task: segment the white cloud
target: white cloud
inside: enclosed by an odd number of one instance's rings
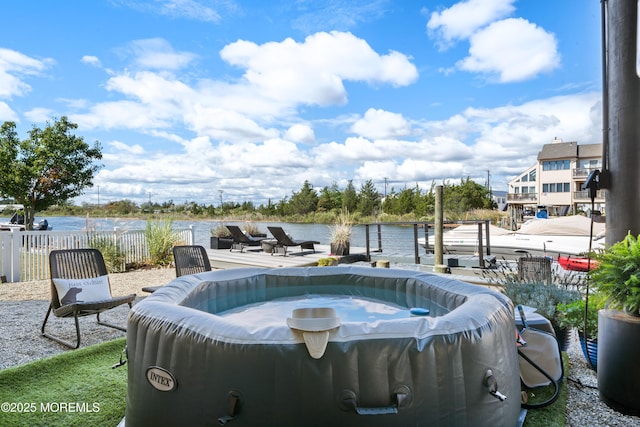
[[[218,200],[217,190],[223,189],[225,200],[249,200],[262,204],[269,198],[276,201],[298,190],[306,179],[319,188],[337,182],[343,189],[350,178],[357,187],[370,178],[379,187],[387,176],[389,192],[393,186],[397,190],[417,184],[426,191],[434,180],[437,184],[447,180],[457,183],[462,178],[483,179],[490,170],[493,188],[505,188],[509,179],[531,165],[543,145],[558,137],[584,144],[600,142],[600,93],[593,92],[534,100],[523,104],[493,108],[470,108],[441,121],[413,124],[425,133],[421,139],[370,139],[358,137],[318,144],[310,148],[285,139],[271,138],[254,142],[216,142],[207,137],[200,136],[183,142],[183,150],[168,155],[158,148],[143,148],[113,145],[103,159],[106,166],[95,180],[103,194],[120,194],[119,198],[135,198],[145,200],[149,191],[162,200],[210,202]],[[126,156],[114,151],[115,146],[128,151]],[[436,129],[447,129],[446,133],[440,134]]]
[[[219,22],[221,18],[218,12],[214,9],[203,4],[203,2],[194,0],[160,0],[161,7],[160,10],[163,15],[182,17],[209,22]]]
[[[458,40],[467,39],[480,28],[494,21],[508,16],[515,11],[513,4],[516,0],[467,0],[455,4],[449,8],[441,11],[432,13],[428,22],[427,27],[430,36],[435,38],[440,47],[444,49],[448,47]]]
[[[55,117],[55,113],[52,109],[44,108],[35,108],[23,114],[29,121],[33,123],[43,123],[51,120],[54,115]]]
[[[145,150],[140,144],[129,145],[119,141],[111,141],[108,145],[113,149],[117,151],[118,155],[137,155],[144,154]]]
[[[524,19],[518,17],[495,22],[474,34],[470,40],[469,56],[456,64],[461,70],[484,73],[492,75],[497,74],[499,81],[503,83],[520,81],[530,79],[541,73],[552,71],[560,66],[560,55],[557,49],[557,42],[554,35]]]
[[[115,4],[120,4],[126,7],[143,12],[150,12],[175,18],[183,18],[200,21],[217,23],[221,21],[221,12],[232,12],[239,7],[232,1],[216,2],[217,8],[210,7],[210,1],[196,0],[157,0],[150,2],[143,0],[109,0]]]
[[[375,21],[384,15],[389,5],[388,0],[363,0],[333,1],[298,2],[290,2],[291,6],[296,7],[299,14],[292,22],[292,27],[305,33],[309,33],[328,28],[344,31],[348,30],[360,24]]]
[[[294,142],[307,143],[311,143],[315,141],[315,135],[313,129],[307,125],[303,124],[295,124],[286,131],[284,136],[285,138]]]
[[[95,67],[101,67],[101,62],[98,57],[89,55],[86,55],[81,58],[81,62]]]
[[[176,52],[168,42],[161,38],[149,38],[130,42],[124,50],[134,57],[134,61],[137,66],[143,69],[176,70],[184,68],[190,64],[197,56],[188,52]]]
[[[262,127],[255,121],[243,114],[233,111],[220,108],[209,108],[197,105],[193,109],[192,114],[185,115],[185,121],[200,135],[206,135],[218,140],[229,141],[258,141],[277,136],[279,131],[272,129],[267,129]]]
[[[245,69],[243,80],[230,83],[203,78],[192,85],[173,75],[145,70],[115,74],[106,83],[107,90],[122,94],[127,100],[107,102],[94,105],[88,114],[73,116],[75,120],[85,128],[144,128],[148,132],[167,127],[170,123],[181,122],[198,135],[229,141],[258,141],[279,136],[284,130],[275,129],[268,125],[280,118],[295,115],[295,109],[304,104],[326,105],[345,103],[347,96],[343,81],[347,80],[398,86],[408,85],[417,79],[417,70],[407,57],[397,52],[381,55],[372,50],[366,42],[348,33],[315,33],[300,44],[292,39],[260,45],[239,40],[224,47],[221,52],[222,58],[231,64]],[[160,38],[132,44],[138,48],[137,58],[153,57],[152,53],[158,51],[173,52],[172,47]],[[137,62],[154,68],[157,64],[146,59]],[[307,143],[314,140],[312,131],[300,141]],[[186,53],[178,55],[185,59],[185,65],[192,56]]]
[[[395,86],[405,86],[414,82],[418,76],[417,69],[404,54],[394,52],[384,55],[379,55],[363,40],[350,33],[334,32],[329,33],[323,32],[310,35],[301,44],[289,38],[279,43],[271,42],[260,45],[251,42],[240,40],[224,47],[221,52],[221,58],[233,65],[246,69],[243,77],[260,95],[270,99],[276,99],[282,102],[324,105],[345,103],[347,98],[346,91],[343,85],[343,80],[360,81],[372,84],[386,83]]]
[[[19,119],[16,113],[4,102],[0,101],[0,121],[12,121],[17,122]]]
[[[383,110],[370,108],[365,114],[363,118],[355,122],[351,127],[351,131],[366,138],[377,139],[384,139],[400,137],[409,135],[411,131],[410,125],[400,114],[388,112]]]
[[[32,89],[24,80],[26,76],[38,75],[55,62],[51,59],[38,60],[13,50],[4,48],[0,48],[0,98],[6,98],[10,99],[14,96],[24,96]]]

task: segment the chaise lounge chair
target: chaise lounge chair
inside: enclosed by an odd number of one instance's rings
[[[241,230],[239,226],[231,225],[226,225],[226,227],[232,235],[233,241],[230,251],[234,249],[238,249],[243,253],[244,248],[248,246],[260,246],[262,241],[267,238],[255,238],[247,234]]]
[[[281,249],[286,257],[287,249],[288,247],[297,246],[301,246],[301,254],[303,254],[304,250],[312,250],[315,254],[315,249],[314,244],[318,244],[321,242],[309,240],[294,240],[284,231],[282,227],[270,226],[267,227],[269,231],[273,236],[276,240],[274,251],[271,253],[277,252],[277,249]]]

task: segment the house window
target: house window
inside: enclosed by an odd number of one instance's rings
[[[570,160],[560,160],[556,161],[543,161],[542,166],[544,171],[553,170],[569,170],[570,168]]]
[[[535,169],[529,172],[529,181],[534,182],[536,181],[536,171]]]
[[[542,191],[545,193],[566,192],[570,192],[570,183],[551,183],[549,184],[542,184]]]
[[[521,177],[521,182],[526,182],[528,181],[528,177],[529,176],[525,175]]]

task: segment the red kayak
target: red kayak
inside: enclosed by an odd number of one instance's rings
[[[563,256],[559,255],[557,260],[561,267],[566,270],[586,272],[595,268],[598,266],[598,261],[585,257],[581,257]]]

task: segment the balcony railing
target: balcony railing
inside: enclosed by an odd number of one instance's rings
[[[518,194],[507,194],[507,201],[510,202],[533,202],[537,201],[537,193],[520,193]]]
[[[573,193],[573,197],[574,201],[578,201],[585,200],[585,201],[590,200],[589,190],[585,190],[581,191],[577,191]],[[596,193],[596,200],[599,200],[604,201],[605,197],[605,193],[604,190],[598,190]]]
[[[600,169],[602,169],[598,167],[594,167],[596,168],[576,168],[572,170],[572,178],[577,179],[582,178],[586,178],[593,170]]]

